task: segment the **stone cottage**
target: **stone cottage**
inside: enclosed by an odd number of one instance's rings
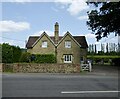
[[[32,54],[53,54],[55,55],[57,59],[57,63],[72,63],[76,64],[81,62],[79,61],[85,61],[87,56],[87,49],[88,47],[85,36],[73,36],[67,31],[64,36],[59,36],[59,25],[56,21],[54,28],[55,29],[54,32],[54,36],[50,36],[45,32],[44,32],[39,36],[30,36],[26,45],[27,51],[28,52]]]

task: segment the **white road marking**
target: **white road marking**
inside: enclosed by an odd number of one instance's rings
[[[119,93],[120,91],[63,91],[60,93],[67,94],[78,94],[76,93],[80,94],[91,93]]]

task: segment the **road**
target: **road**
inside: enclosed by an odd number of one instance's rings
[[[2,75],[3,96],[4,97],[118,97],[118,76],[114,75],[92,75],[76,74],[53,74],[27,73],[18,73],[14,74],[10,73],[7,73]]]

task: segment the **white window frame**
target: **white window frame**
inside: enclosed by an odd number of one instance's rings
[[[65,41],[65,48],[71,48],[71,41]]]
[[[42,48],[47,48],[48,46],[47,41],[42,41]]]
[[[72,63],[72,58],[73,58],[71,54],[65,54],[64,57],[64,63]]]

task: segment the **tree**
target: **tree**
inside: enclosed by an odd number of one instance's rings
[[[0,46],[2,46],[2,62],[4,63],[8,63],[19,62],[19,61],[21,54],[21,50],[18,46],[16,47],[17,46],[12,46],[7,43],[4,43]]]
[[[95,43],[95,55],[97,52],[97,48]]]
[[[93,34],[94,32],[95,34],[98,42],[102,37],[106,37],[111,33],[115,33],[115,37],[117,34],[120,35],[120,18],[119,20],[120,16],[120,1],[118,2],[109,2],[97,3],[93,3],[89,2],[88,4],[95,4],[96,7],[99,7],[99,10],[92,10],[86,13],[88,13],[89,20],[88,18],[87,25],[88,25],[90,30],[92,30]],[[100,8],[99,4],[103,5]]]
[[[9,44],[5,43],[3,43],[2,46],[2,62],[5,63],[12,63],[13,61],[13,53],[12,48]]]
[[[108,48],[108,44],[107,42],[106,49],[106,53],[110,52],[109,51]]]
[[[10,46],[12,47],[13,57],[13,62],[19,62],[19,58],[20,59],[22,53],[20,47],[18,46]]]

